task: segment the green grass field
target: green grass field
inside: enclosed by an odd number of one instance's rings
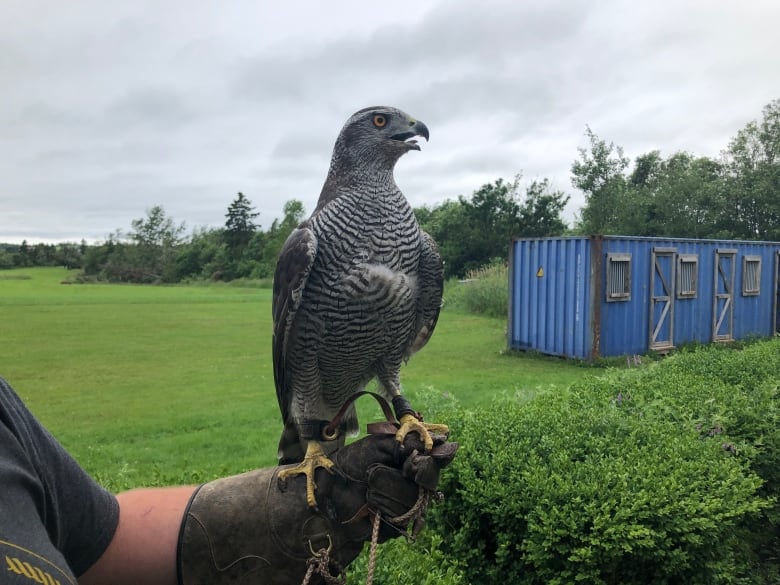
[[[32,410],[77,459],[106,486],[116,491],[136,486],[195,482],[274,463],[281,424],[273,383],[271,356],[270,290],[220,284],[191,286],[61,285],[70,274],[63,269],[37,268],[0,272],[0,375],[10,382]],[[563,360],[526,355],[505,355],[505,321],[444,310],[432,341],[403,368],[402,383],[412,403],[450,395],[465,407],[487,406],[502,395],[528,397],[556,386],[565,386],[588,371]],[[379,418],[379,411],[368,398],[360,404],[361,424]]]

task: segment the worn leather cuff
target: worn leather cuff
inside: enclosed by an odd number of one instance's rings
[[[419,419],[419,414],[411,406],[410,402],[403,396],[399,394],[392,399],[392,403],[396,418],[399,420],[405,415],[410,414]]]

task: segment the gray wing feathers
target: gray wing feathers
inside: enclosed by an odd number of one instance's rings
[[[304,290],[317,253],[317,239],[305,221],[288,237],[280,253],[274,277],[272,310],[273,316],[273,366],[277,397],[284,421],[288,422],[289,408],[291,398],[287,370],[288,366],[286,362],[287,348],[296,313],[300,305]]]
[[[414,333],[414,337],[407,352],[407,359],[421,349],[429,340],[435,328],[441,308],[444,278],[443,264],[436,243],[428,233],[421,231],[421,252],[418,279],[419,292]]]

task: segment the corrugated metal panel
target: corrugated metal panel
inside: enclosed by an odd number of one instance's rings
[[[510,269],[509,345],[513,349],[531,349],[549,354],[585,358],[589,358],[590,333],[588,307],[589,295],[590,254],[589,238],[547,238],[537,239],[515,240],[511,248]]]
[[[722,318],[719,333],[725,339],[741,339],[751,336],[768,336],[773,334],[772,313],[775,300],[772,281],[774,256],[780,248],[780,243],[715,240],[692,240],[680,239],[604,237],[604,253],[630,253],[632,257],[632,283],[631,300],[624,303],[601,301],[601,356],[647,353],[652,337],[653,316],[650,311],[654,267],[652,263],[654,249],[674,250],[674,263],[678,264],[681,255],[688,259],[696,258],[697,270],[696,276],[697,288],[695,296],[678,296],[680,282],[676,281],[677,267],[675,271],[675,294],[672,299],[673,315],[672,347],[691,342],[708,343],[713,342],[713,326]],[[743,295],[743,257],[760,258],[761,269],[758,295]],[[733,290],[724,289],[722,272],[718,283],[718,250],[723,267],[733,260]],[[729,296],[730,308],[724,300],[717,304],[715,296]]]
[[[708,243],[684,240],[669,242],[669,246],[676,247],[678,271],[684,270],[679,266],[681,256],[686,262],[688,275],[682,283],[678,281],[675,297],[675,324],[674,341],[676,346],[685,343],[695,341],[708,344],[711,340],[711,325],[713,306],[713,298],[712,294],[714,278],[713,272],[715,247],[714,243]],[[689,289],[695,281],[695,292]],[[688,286],[681,289],[681,283]],[[679,294],[682,289],[683,295]]]
[[[773,316],[772,320],[775,328],[774,332],[780,335],[780,251],[779,249],[775,255],[774,266],[774,273],[773,282],[774,280],[775,301],[773,309]]]
[[[762,242],[609,236],[588,238],[561,238],[521,239],[513,242],[510,254],[510,300],[508,342],[512,349],[531,349],[551,354],[589,359],[598,355],[607,356],[642,354],[653,348],[663,350],[690,342],[710,343],[715,339],[741,339],[751,336],[771,336],[780,325],[777,307],[779,301],[780,242]]]
[[[741,339],[751,336],[771,336],[774,332],[772,320],[773,308],[776,292],[773,285],[775,267],[774,256],[780,248],[780,244],[774,246],[758,243],[743,243],[738,248],[738,256],[736,270],[736,278],[734,312],[734,338]],[[742,259],[748,256],[755,260],[760,260],[760,277],[758,283],[758,294],[749,294],[743,289],[745,264]]]
[[[646,353],[642,348],[647,347],[648,331],[648,278],[650,267],[646,244],[633,240],[604,237],[603,252],[605,259],[615,254],[619,257],[630,257],[630,295],[623,300],[610,299],[604,294],[599,301],[601,308],[601,320],[600,355],[605,356]],[[597,277],[605,281],[608,276],[603,272]]]

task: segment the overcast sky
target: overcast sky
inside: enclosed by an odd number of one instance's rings
[[[430,204],[471,193],[485,183],[522,173],[528,179],[547,177],[572,196],[566,218],[572,220],[583,199],[570,185],[570,169],[588,124],[598,136],[622,146],[630,157],[658,148],[666,156],[680,149],[715,158],[742,126],[761,115],[761,107],[780,96],[780,4],[777,0],[531,1],[396,0],[385,4],[359,1],[132,2],[3,0],[0,4],[0,242],[101,241],[157,204],[188,228],[223,225],[227,207],[241,190],[260,212],[259,222],[266,228],[290,198],[298,198],[312,211],[324,179],[336,135],[350,114],[366,105],[396,105],[429,125],[431,142],[400,159],[395,179],[413,205]]]

